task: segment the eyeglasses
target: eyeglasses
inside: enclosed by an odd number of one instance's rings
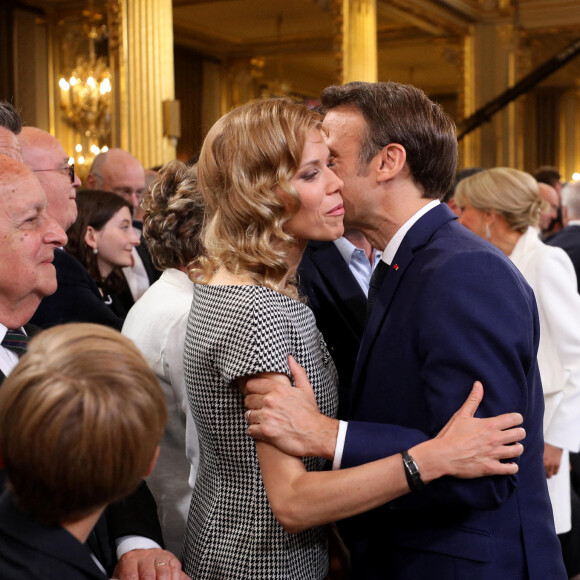
[[[71,184],[74,184],[75,178],[74,162],[64,167],[51,169],[40,169],[32,170],[33,172],[54,171],[65,171],[65,169],[68,173]]]

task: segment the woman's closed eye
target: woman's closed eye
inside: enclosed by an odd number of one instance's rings
[[[312,170],[301,174],[300,178],[305,181],[310,182],[308,181],[312,181],[319,175],[319,171],[317,168],[316,170]]]

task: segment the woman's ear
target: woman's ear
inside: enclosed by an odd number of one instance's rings
[[[496,211],[493,209],[488,209],[484,211],[484,219],[486,224],[490,225],[494,223],[496,221],[497,215]]]
[[[85,231],[84,241],[89,248],[96,249],[97,247],[97,240],[96,231],[92,226],[88,226],[86,232]]]
[[[399,174],[406,164],[406,152],[404,147],[397,143],[392,143],[387,145],[377,154],[378,170],[378,181],[386,181]]]

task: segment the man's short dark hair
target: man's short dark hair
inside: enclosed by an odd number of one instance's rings
[[[367,133],[361,137],[362,141],[360,156],[361,164],[364,168],[389,143],[398,143],[405,148],[409,168],[413,179],[423,190],[423,198],[439,198],[450,188],[457,165],[457,142],[454,122],[439,104],[432,102],[423,91],[413,86],[391,82],[372,83],[360,82],[353,82],[342,86],[332,86],[325,89],[321,96],[322,104],[327,111],[341,105],[353,105],[363,116],[367,125]]]
[[[16,135],[17,135],[21,132],[22,126],[21,117],[14,107],[8,101],[0,100],[0,126],[7,129]]]
[[[561,175],[556,167],[550,166],[541,166],[534,171],[532,175],[538,182],[547,184],[553,187],[559,184],[561,179]]]

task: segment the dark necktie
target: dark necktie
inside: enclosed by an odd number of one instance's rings
[[[367,307],[367,323],[369,319],[375,302],[378,291],[381,286],[384,279],[390,266],[381,259],[375,268],[369,283],[369,287]]]
[[[2,342],[2,346],[16,353],[19,357],[23,355],[28,350],[29,337],[24,333],[22,329],[13,329],[15,330],[8,329],[4,338]]]

